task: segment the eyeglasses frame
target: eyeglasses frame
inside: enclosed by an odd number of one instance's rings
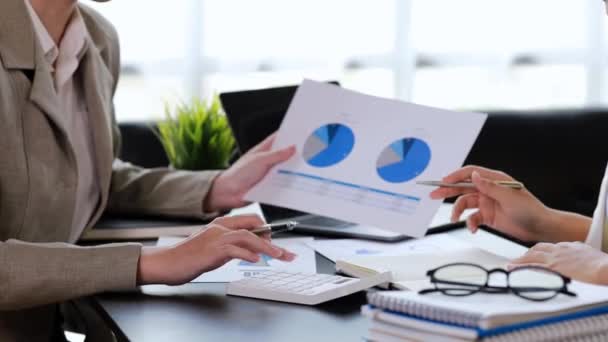
[[[419,294],[425,294],[435,292],[441,292],[442,294],[455,297],[468,296],[478,293],[493,293],[497,294],[504,293],[512,293],[523,299],[540,302],[550,300],[561,294],[573,297],[577,296],[576,293],[569,291],[567,287],[571,282],[571,279],[557,272],[543,267],[535,266],[524,266],[516,268],[512,270],[506,270],[501,268],[487,269],[481,265],[470,263],[450,263],[430,270],[425,274],[429,277],[431,282],[435,287],[431,289],[426,289],[419,291]],[[537,287],[511,287],[509,278],[511,273],[523,270],[521,269],[541,271],[551,273],[561,278],[563,282],[563,286],[559,288]],[[439,270],[456,266],[465,266],[477,268],[486,272],[486,277],[485,284],[481,285],[463,282],[451,281],[439,279],[435,277],[435,273]],[[507,286],[499,286],[489,285],[491,274],[500,273],[506,275]],[[536,292],[554,291],[553,296],[544,298],[537,298],[525,296],[525,293]],[[439,288],[437,284],[452,285],[461,287],[449,288]],[[450,291],[462,291],[462,294],[458,294],[450,293]]]

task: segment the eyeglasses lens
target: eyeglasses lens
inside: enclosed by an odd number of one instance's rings
[[[479,291],[480,287],[486,285],[488,275],[484,269],[473,265],[459,264],[448,265],[439,269],[435,272],[434,277],[437,282],[435,286],[445,294],[453,296],[465,296]]]
[[[513,291],[522,297],[534,300],[546,300],[554,297],[565,286],[564,279],[559,275],[553,272],[547,270],[532,268],[523,268],[513,270],[508,277],[509,284]]]

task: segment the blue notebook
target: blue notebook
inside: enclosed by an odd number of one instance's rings
[[[362,308],[364,315],[384,323],[403,327],[418,331],[424,331],[436,334],[440,334],[457,338],[476,340],[517,333],[518,338],[524,338],[528,335],[533,336],[543,336],[542,340],[557,340],[582,336],[603,334],[608,337],[608,306],[599,307],[572,313],[526,322],[518,323],[487,329],[466,326],[423,318],[400,312],[378,308],[371,305]]]
[[[401,291],[375,292],[368,295],[369,305],[363,308],[364,314],[378,321],[405,328],[420,331],[425,331],[461,339],[484,339],[516,333],[520,339],[522,334],[548,335],[558,338],[571,338],[586,335],[608,334],[608,287],[597,286],[573,282],[569,288],[579,295],[574,297],[559,296],[552,300],[544,302],[533,302],[511,295],[481,294],[465,297],[451,297],[438,294],[420,295],[414,292]]]

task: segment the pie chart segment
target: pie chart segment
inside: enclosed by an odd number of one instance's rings
[[[349,127],[341,124],[334,123],[332,124],[324,125],[313,132],[306,141],[303,148],[303,156],[309,165],[316,167],[328,167],[337,164],[346,158],[350,153],[354,147],[355,139],[353,132]]]
[[[396,141],[383,150],[378,159],[376,165],[379,176],[384,180],[391,183],[401,183],[409,181],[419,176],[427,168],[431,158],[431,151],[429,145],[421,139],[413,138],[404,138]]]

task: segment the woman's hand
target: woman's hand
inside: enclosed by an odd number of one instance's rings
[[[276,134],[273,134],[258,145],[249,151],[227,170],[221,173],[215,180],[207,197],[204,202],[204,212],[212,212],[241,207],[247,204],[243,199],[244,195],[265,176],[272,167],[287,160],[293,156],[295,152],[294,146],[275,151],[270,151]]]
[[[580,242],[564,242],[556,244],[542,243],[536,245],[527,252],[524,256],[512,261],[508,268],[511,269],[523,266],[537,266],[550,269],[573,279],[590,283],[608,285],[608,254],[595,249],[590,246]]]
[[[456,222],[466,209],[475,208],[479,210],[467,219],[467,227],[475,233],[480,225],[486,225],[494,228],[525,241],[538,241],[546,238],[545,223],[550,210],[526,189],[517,190],[494,184],[493,181],[514,181],[514,179],[505,173],[476,166],[468,166],[454,172],[443,179],[444,182],[453,183],[465,181],[473,181],[475,189],[467,188],[439,188],[431,193],[431,199],[442,199],[459,196],[454,205],[451,221]]]
[[[295,258],[295,254],[271,244],[269,235],[261,237],[248,231],[265,223],[258,216],[252,215],[246,216],[224,217],[215,220],[205,228],[177,245],[167,248],[144,248],[139,261],[138,278],[138,285],[154,284],[179,285],[190,281],[201,274],[215,269],[236,258],[254,263],[260,260],[259,254],[264,254],[283,261],[291,261]]]

